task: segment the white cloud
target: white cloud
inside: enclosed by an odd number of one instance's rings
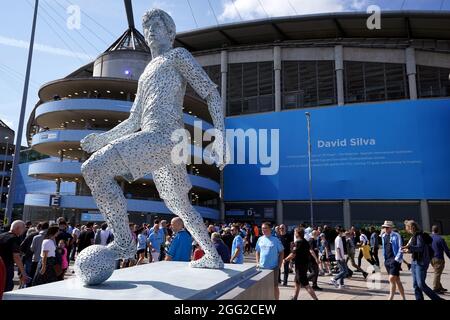
[[[70,57],[79,58],[86,60],[92,60],[95,56],[91,56],[84,53],[76,52],[60,48],[54,47],[38,43],[34,43],[34,50],[51,54]],[[29,42],[17,39],[5,37],[0,35],[0,44],[13,47],[28,49],[29,47]]]
[[[13,121],[11,121],[10,117],[3,114],[0,114],[0,120],[1,120],[10,128],[14,130],[15,128]]]
[[[368,6],[368,1],[366,0],[353,0],[351,4],[350,5],[351,8],[360,11],[365,11]]]
[[[338,12],[350,9],[363,10],[367,0],[223,0],[223,10],[218,19],[222,22],[239,19],[239,14],[243,20],[248,20],[267,17],[267,15],[272,16],[284,16],[332,12]]]
[[[174,4],[164,0],[154,0],[150,3],[150,7],[148,8],[154,8],[161,9],[165,11],[170,15],[173,17],[172,11],[174,8]]]

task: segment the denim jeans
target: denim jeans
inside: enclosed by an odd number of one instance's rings
[[[29,275],[30,277],[32,266],[32,259],[31,257],[28,259],[24,259],[23,262],[25,271],[28,277]],[[31,284],[31,280],[24,286],[27,287]]]
[[[425,283],[428,268],[429,264],[421,264],[416,261],[412,261],[411,267],[411,271],[413,278],[413,286],[416,300],[424,300],[423,292],[432,300],[443,300]]]
[[[335,277],[334,279],[340,283],[342,285],[344,285],[344,280],[347,276],[348,271],[347,270],[347,265],[345,260],[338,260],[336,261],[337,263],[339,268],[339,272]]]

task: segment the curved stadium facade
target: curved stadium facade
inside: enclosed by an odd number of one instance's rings
[[[191,198],[204,217],[211,220],[274,221],[291,225],[310,221],[310,213],[308,185],[306,110],[311,114],[313,216],[315,223],[358,225],[378,223],[388,219],[400,222],[407,218],[415,218],[428,229],[431,223],[439,223],[445,232],[450,230],[450,154],[448,145],[450,114],[450,13],[436,12],[388,12],[381,15],[381,29],[369,30],[366,26],[367,15],[358,13],[323,14],[259,20],[178,33],[175,44],[191,51],[218,87],[222,96],[227,128],[236,128],[278,131],[277,172],[271,175],[261,175],[259,170],[264,164],[233,164],[226,167],[222,180],[216,168],[202,164],[187,167],[193,186]],[[80,164],[89,156],[80,150],[79,141],[90,132],[107,130],[126,118],[133,101],[139,75],[151,57],[145,43],[130,43],[129,30],[114,44],[94,61],[64,78],[44,85],[39,92],[39,101],[28,122],[28,135],[31,148],[52,158],[30,164],[28,175],[40,179],[54,180],[60,197],[58,206],[50,206],[53,194],[30,193],[26,195],[24,212],[28,218],[50,217],[62,211],[76,221],[83,220],[83,214],[95,212],[95,204],[80,174]],[[160,216],[170,213],[161,202],[150,176],[131,184],[120,182],[127,197],[131,219],[136,222],[147,221],[154,214]],[[184,107],[186,128],[192,131],[199,119],[204,131],[212,124],[205,103],[188,89]],[[60,187],[62,182],[70,182],[75,186],[71,194],[62,193]],[[200,141],[192,141],[194,148],[204,148]]]

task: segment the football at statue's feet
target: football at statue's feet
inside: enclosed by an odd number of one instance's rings
[[[97,245],[91,245],[80,252],[74,264],[75,275],[86,285],[99,285],[108,279],[112,274],[115,269],[116,260],[116,254],[112,250],[105,246]]]

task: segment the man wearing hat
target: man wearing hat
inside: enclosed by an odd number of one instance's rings
[[[403,258],[402,249],[402,240],[400,234],[394,231],[393,232],[394,224],[392,221],[385,221],[382,227],[384,231],[382,238],[383,254],[385,261],[385,266],[389,275],[390,289],[390,293],[389,298],[391,301],[394,297],[395,292],[397,287],[404,301],[405,299],[404,289],[400,279],[400,267],[402,263]]]

